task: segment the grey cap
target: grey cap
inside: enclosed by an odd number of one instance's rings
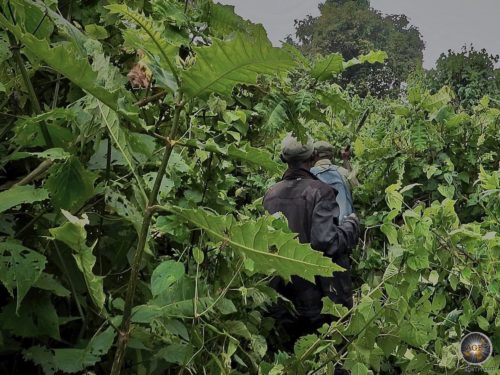
[[[311,138],[308,138],[307,143],[303,144],[295,137],[293,137],[290,132],[284,139],[281,146],[281,151],[283,159],[287,162],[294,161],[304,161],[310,158],[314,151],[313,143]]]
[[[333,155],[334,151],[334,147],[329,143],[325,141],[318,141],[314,143],[314,149],[318,154],[319,157],[321,157]]]

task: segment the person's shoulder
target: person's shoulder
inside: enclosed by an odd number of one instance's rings
[[[278,181],[278,182],[274,184],[268,188],[265,194],[265,196],[269,196],[269,195],[274,193],[282,188],[284,184],[284,181]]]

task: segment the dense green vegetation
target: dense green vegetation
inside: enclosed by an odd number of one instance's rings
[[[496,68],[500,57],[497,55],[488,54],[485,48],[477,52],[472,45],[470,48],[464,47],[461,52],[456,52],[450,51],[446,54],[441,55],[436,64],[436,68],[432,70],[428,73],[429,79],[429,86],[436,90],[445,85],[450,86],[456,94],[456,103],[467,109],[470,109],[478,104],[481,99],[486,95],[498,99],[500,92],[500,69]]]
[[[357,67],[390,66],[392,57],[374,45],[351,56],[303,54],[293,46],[272,47],[263,29],[235,15],[232,8],[203,0],[191,2],[160,0],[123,4],[48,2],[0,1],[0,167],[0,295],[0,373],[30,373],[163,374],[168,373],[247,374],[331,374],[338,364],[355,374],[459,374],[466,369],[457,349],[462,335],[478,329],[491,337],[497,352],[500,344],[499,292],[500,218],[500,114],[498,91],[474,91],[474,102],[465,101],[454,82],[415,75],[400,98],[351,95],[334,81]],[[319,253],[297,242],[283,220],[264,214],[260,200],[266,188],[279,179],[285,166],[277,159],[279,140],[288,131],[330,141],[339,147],[352,144],[354,168],[362,185],[354,191],[356,208],[364,225],[360,243],[353,253],[356,287],[355,306],[350,310],[324,299],[324,313],[338,318],[330,325],[298,340],[292,353],[283,351],[266,309],[280,297],[266,284],[270,277],[329,275],[338,267]],[[498,355],[484,364],[484,372],[497,374],[500,363]]]

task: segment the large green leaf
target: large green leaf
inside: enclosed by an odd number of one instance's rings
[[[256,148],[247,143],[242,147],[238,147],[232,144],[228,146],[227,151],[228,156],[234,159],[242,161],[250,166],[255,166],[264,168],[273,173],[279,173],[283,172],[284,165],[273,161],[271,156],[269,152],[265,150]]]
[[[334,53],[327,56],[318,58],[313,65],[310,71],[311,76],[319,81],[327,80],[341,73],[346,69],[352,66],[367,63],[371,64],[382,63],[388,58],[387,53],[383,51],[372,51],[367,54],[357,57],[345,62],[341,54],[337,53]]]
[[[22,301],[31,287],[35,284],[45,268],[46,260],[45,256],[14,242],[0,242],[0,280],[4,285],[10,294],[13,296],[13,289],[16,288],[16,295],[17,299],[16,312],[18,311]]]
[[[316,275],[331,276],[333,271],[343,271],[343,268],[337,265],[321,253],[311,249],[309,245],[299,243],[294,233],[282,231],[273,227],[275,219],[271,216],[265,216],[256,220],[240,221],[234,220],[232,216],[221,216],[212,214],[202,209],[190,210],[168,205],[165,209],[181,217],[192,225],[203,230],[216,241],[221,241],[224,246],[229,246],[240,253],[254,263],[254,270],[266,274],[271,274],[275,272],[286,280],[290,280],[292,275],[296,275],[313,282]]]
[[[422,102],[422,107],[428,111],[431,112],[441,108],[452,100],[453,96],[453,92],[451,90],[448,86],[445,86],[439,90],[436,94],[432,95],[427,95]]]
[[[30,185],[23,186],[15,186],[5,191],[0,192],[0,213],[5,211],[13,207],[17,206],[21,204],[32,203],[45,200],[49,198],[47,190],[42,188],[36,188]]]
[[[183,91],[190,97],[207,97],[211,92],[223,95],[230,95],[234,86],[238,84],[255,84],[259,74],[276,74],[294,69],[295,63],[289,53],[283,50],[272,46],[263,30],[259,30],[254,36],[239,34],[233,39],[228,41],[214,39],[212,46],[196,48],[196,63],[192,68],[182,73],[183,85]]]
[[[60,227],[50,229],[53,239],[61,241],[74,251],[73,256],[79,269],[82,273],[91,298],[100,311],[103,307],[105,299],[105,295],[103,291],[103,276],[96,276],[93,272],[93,268],[96,262],[96,258],[92,252],[95,245],[91,247],[87,246],[86,242],[87,234],[84,227],[89,223],[87,216],[83,215],[81,219],[77,218],[66,211],[62,210],[62,212],[68,221]]]
[[[184,144],[194,147],[228,157],[231,159],[238,160],[243,162],[250,167],[264,168],[265,169],[272,173],[283,173],[284,165],[273,160],[271,155],[266,149],[252,147],[249,143],[239,147],[232,144],[222,147],[220,146],[211,139],[209,139],[204,143],[193,140],[189,140]]]
[[[290,104],[288,98],[281,95],[271,95],[267,100],[258,104],[255,109],[264,116],[265,124],[264,131],[268,131],[274,133],[286,128],[286,125],[292,123],[294,120],[293,112],[290,108]]]
[[[98,76],[98,72],[94,71],[88,61],[87,56],[82,54],[73,42],[62,42],[51,46],[47,40],[38,38],[31,34],[23,31],[19,25],[15,25],[8,21],[4,16],[0,14],[0,25],[14,34],[15,36],[31,54],[42,60],[55,70],[117,112],[119,108],[119,101],[123,103],[125,98],[129,97],[125,91],[121,90],[115,90],[111,91],[99,84]],[[138,121],[133,115],[128,117],[133,121]]]
[[[51,22],[44,22],[40,23],[40,21],[44,16],[44,9],[41,9],[40,6],[31,1],[21,0],[9,0],[9,5],[16,23],[18,24],[22,24],[27,31],[31,33],[35,33],[40,38],[47,38],[52,34],[54,27]],[[8,15],[11,15],[10,10],[9,11]]]
[[[320,81],[326,80],[330,78],[334,75],[336,75],[342,72],[344,68],[343,67],[344,60],[341,54],[337,53],[334,53],[324,57],[319,58],[314,64],[310,72],[311,76],[316,79]]]
[[[210,2],[206,2],[205,19],[212,35],[221,37],[230,34],[235,31],[248,33],[256,30],[256,25],[252,24],[248,21],[245,20],[240,16],[235,13],[233,5],[227,5]]]
[[[165,19],[169,23],[175,25],[179,27],[185,26],[188,22],[189,18],[184,9],[184,4],[174,0],[167,0],[165,1],[159,1],[153,2],[153,9],[154,13],[158,15],[161,19]]]
[[[388,57],[387,53],[384,51],[376,50],[378,51],[371,51],[367,54],[361,55],[357,58],[354,58],[344,63],[344,69],[346,69],[352,66],[367,63],[371,64],[380,63],[384,63],[385,61]]]
[[[48,189],[52,197],[52,201],[56,207],[71,210],[78,209],[90,198],[95,195],[94,184],[97,177],[94,173],[84,168],[80,162],[75,156],[62,163],[56,165],[51,168],[49,176],[44,186]]]

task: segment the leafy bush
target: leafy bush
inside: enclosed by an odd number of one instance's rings
[[[467,114],[450,105],[455,94],[446,86],[433,95],[417,84],[409,86],[406,98],[396,101],[350,97],[328,79],[359,64],[383,63],[387,55],[377,50],[345,62],[337,53],[309,60],[292,47],[273,48],[262,29],[235,15],[231,7],[205,2],[150,1],[138,11],[120,4],[82,6],[61,15],[54,6],[25,0],[2,3],[0,57],[2,181],[0,196],[0,280],[3,285],[0,318],[0,369],[6,373],[42,371],[46,374],[91,371],[98,373],[330,373],[340,364],[355,374],[382,373],[448,373],[464,371],[457,345],[464,332],[480,329],[491,336],[498,351],[500,175],[498,150],[500,109],[486,96]],[[272,275],[299,275],[307,279],[339,269],[329,259],[296,241],[283,219],[266,216],[259,201],[266,188],[279,179],[284,167],[276,159],[279,140],[289,130],[302,137],[308,132],[339,146],[352,143],[356,169],[362,184],[356,192],[357,209],[366,227],[354,255],[357,286],[355,307],[350,310],[324,299],[324,312],[337,318],[331,325],[298,340],[292,353],[282,350],[267,310],[280,297],[266,284]],[[499,369],[497,357],[484,364],[491,374]]]

